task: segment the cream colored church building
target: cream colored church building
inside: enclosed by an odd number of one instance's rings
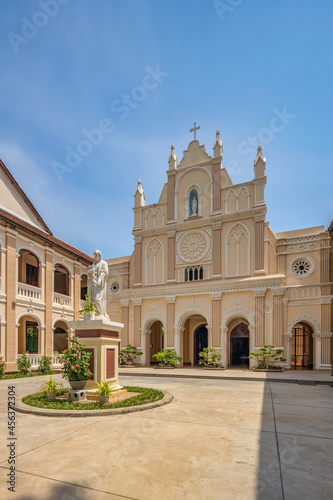
[[[153,363],[153,354],[165,347],[174,348],[183,359],[183,365],[197,365],[198,353],[206,346],[214,347],[221,353],[226,367],[249,367],[248,352],[266,344],[284,348],[285,368],[301,368],[327,370],[332,368],[332,283],[333,279],[332,250],[332,226],[327,230],[321,226],[275,234],[266,220],[265,186],[266,182],[266,161],[259,145],[254,164],[253,180],[235,185],[222,165],[222,142],[218,131],[211,157],[196,139],[191,141],[179,164],[173,145],[168,162],[167,181],[156,204],[146,205],[143,187],[139,181],[134,197],[134,223],[133,232],[135,248],[131,256],[109,260],[108,308],[110,319],[124,323],[122,346],[129,343],[143,350],[140,362],[146,365]]]
[[[148,366],[153,362],[153,354],[165,347],[174,348],[183,359],[183,365],[197,365],[199,352],[208,345],[221,352],[226,367],[249,367],[248,352],[269,343],[284,348],[285,367],[328,370],[332,368],[332,338],[333,224],[327,230],[322,226],[275,234],[266,221],[265,176],[266,163],[260,146],[254,162],[254,178],[248,182],[234,185],[222,163],[222,144],[218,131],[211,155],[194,138],[178,164],[173,145],[168,163],[167,179],[157,203],[147,206],[140,180],[134,196],[134,224],[133,231],[135,250],[131,256],[108,260],[109,270],[107,307],[110,319],[124,324],[121,341],[124,347],[129,343],[142,349],[143,354],[138,361]],[[58,366],[58,354],[66,348],[70,321],[79,318],[76,314],[87,290],[87,270],[94,258],[55,237],[5,165],[0,161],[0,354],[6,360],[6,370],[16,370],[16,359],[27,350],[33,366],[37,367],[42,355],[53,356],[53,366]]]

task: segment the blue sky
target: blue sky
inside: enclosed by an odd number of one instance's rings
[[[253,179],[254,146],[261,142],[267,162],[266,200],[268,208],[267,219],[275,232],[323,224],[327,227],[332,218],[332,108],[333,52],[332,33],[333,3],[329,0],[316,2],[305,0],[242,0],[209,1],[201,0],[2,0],[1,5],[0,156],[31,200],[55,235],[91,254],[98,247],[106,259],[132,253],[133,198],[138,178],[142,180],[147,204],[157,202],[166,179],[170,146],[174,142],[179,161],[191,138],[189,131],[195,120],[201,127],[197,137],[211,155],[216,129],[220,129],[224,147],[224,164],[235,184]],[[82,143],[88,136],[95,144],[85,148]],[[80,156],[68,155],[72,150],[80,150]],[[283,114],[283,122],[273,118]],[[90,134],[97,127],[103,132]]]

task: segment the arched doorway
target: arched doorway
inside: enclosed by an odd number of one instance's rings
[[[21,353],[27,352],[31,354],[38,354],[40,351],[39,325],[38,321],[32,316],[27,315],[19,318],[18,335],[18,354],[23,354]]]
[[[237,366],[247,368],[249,367],[249,330],[248,325],[243,322],[242,321],[231,330],[230,337],[230,366]]]
[[[57,321],[54,325],[53,349],[53,351],[60,353],[64,352],[65,348],[66,350],[68,346],[68,331],[66,323],[62,321]]]
[[[312,335],[313,331],[309,325],[301,323],[299,323],[294,326],[292,331],[291,346],[291,367],[294,369],[313,369],[313,348]]]
[[[151,325],[150,330],[151,330],[150,337],[150,364],[155,364],[157,363],[155,359],[153,357],[154,354],[161,351],[164,347],[164,339],[163,332],[162,328],[163,326],[161,321],[156,321]]]
[[[180,340],[180,356],[183,356],[183,365],[197,365],[200,359],[198,355],[204,347],[208,347],[208,338],[207,321],[201,314],[194,314],[185,320],[183,334]]]
[[[202,358],[199,357],[199,353],[203,351],[203,349],[207,348],[208,346],[208,331],[206,326],[205,325],[201,325],[195,330],[194,335],[194,364],[198,366],[199,362]]]

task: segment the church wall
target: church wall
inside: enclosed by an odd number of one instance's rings
[[[230,214],[238,212],[246,211],[253,208],[254,192],[253,182],[223,187],[221,191],[222,214]]]
[[[238,221],[227,222],[222,225],[221,238],[222,260],[222,276],[226,277],[226,278],[244,275],[253,275],[255,267],[255,221],[251,218],[243,219],[239,225]],[[237,242],[239,239],[239,249],[238,260],[237,257]],[[244,230],[244,235],[242,235],[242,227]],[[236,232],[233,236],[233,233],[234,228]],[[237,226],[239,226],[239,231],[237,230]]]

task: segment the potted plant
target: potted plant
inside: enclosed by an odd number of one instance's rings
[[[43,382],[38,386],[38,390],[41,391],[46,392],[48,400],[53,402],[56,398],[56,392],[58,388],[62,388],[63,384],[60,382],[56,382],[51,375],[50,379]]]
[[[114,391],[115,387],[115,382],[105,381],[101,383],[97,383],[98,388],[95,391],[95,395],[99,396],[100,402],[100,404],[108,404],[109,402],[110,396],[113,391]]]
[[[283,362],[287,360],[281,356],[279,356],[283,353],[283,349],[278,349],[273,345],[267,345],[262,346],[257,352],[250,352],[249,359],[256,359],[258,365],[254,369],[255,371],[259,370],[268,371],[281,371],[284,369],[280,366],[276,365],[276,363]]]
[[[128,344],[126,347],[119,352],[119,363],[120,365],[131,366],[135,366],[134,363],[134,359],[138,356],[142,355],[144,353],[140,351],[139,352],[138,348]]]
[[[83,303],[83,307],[78,312],[79,315],[83,314],[83,317],[85,321],[87,321],[95,319],[95,314],[98,313],[94,299],[93,301],[89,292],[85,295],[85,300]]]
[[[171,348],[166,348],[161,351],[153,355],[153,357],[158,363],[157,367],[170,368],[174,368],[177,364],[177,363],[182,361],[182,357],[178,356],[175,350]]]
[[[199,362],[199,364],[204,365],[205,369],[224,369],[224,367],[221,361],[222,360],[222,356],[215,348],[211,347],[206,347],[199,353],[199,357],[202,358]]]
[[[63,366],[63,377],[67,379],[73,390],[83,390],[88,380],[91,377],[92,373],[89,368],[89,361],[92,354],[84,350],[85,346],[80,343],[79,342],[77,337],[74,336],[69,338],[71,342],[71,347],[65,350],[59,361]]]

